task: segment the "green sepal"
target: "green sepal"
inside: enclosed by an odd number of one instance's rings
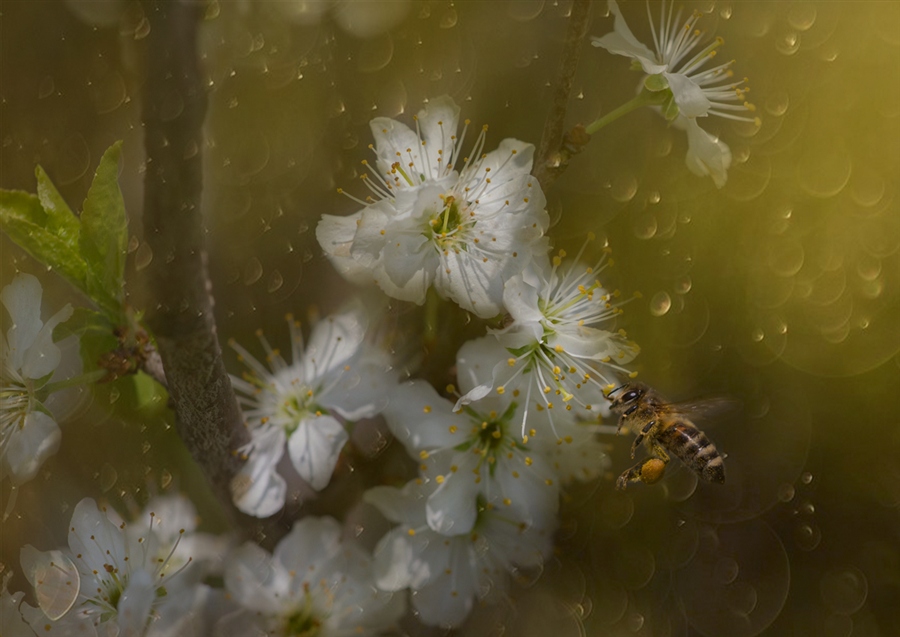
[[[79,252],[80,221],[62,197],[42,167],[38,165],[35,170],[35,174],[37,182],[37,195],[46,214],[47,229],[64,241],[75,251]]]
[[[88,269],[88,295],[113,314],[123,315],[124,295],[124,273],[128,238],[127,231],[127,221],[122,194],[118,182],[118,167],[121,150],[121,142],[116,142],[106,151],[101,159],[84,203],[81,217],[80,250]]]
[[[648,75],[643,82],[644,86],[648,91],[657,92],[670,89],[667,78],[662,74],[656,74],[654,75]]]
[[[40,262],[55,270],[77,288],[86,291],[87,266],[76,246],[71,243],[71,236],[62,226],[55,215],[48,214],[41,204],[39,197],[22,191],[0,190],[0,225],[13,241]]]

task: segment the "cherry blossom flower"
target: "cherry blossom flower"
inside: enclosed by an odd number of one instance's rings
[[[260,333],[259,337],[266,353],[267,367],[234,342],[230,343],[250,370],[241,378],[232,377],[251,432],[251,443],[241,451],[248,459],[232,486],[235,502],[241,511],[259,517],[268,517],[281,509],[285,503],[286,486],[284,478],[277,473],[277,467],[286,447],[294,470],[314,489],[321,490],[328,485],[340,453],[349,437],[342,420],[353,420],[375,416],[385,406],[388,392],[397,381],[387,353],[365,341],[367,318],[362,306],[354,305],[350,309],[322,320],[314,326],[309,343],[305,348],[298,323],[288,316],[291,337],[292,363],[286,362],[277,349],[273,349]]]
[[[44,593],[53,605],[36,609],[23,605],[21,611],[31,626],[42,635],[121,635],[125,637],[173,637],[184,634],[188,627],[196,627],[205,590],[178,577],[190,559],[179,561],[170,559],[177,549],[178,539],[164,543],[152,528],[141,534],[130,534],[127,524],[117,524],[88,497],[76,504],[70,525],[67,551],[39,551],[28,545],[22,549],[21,558],[23,570],[36,589],[39,601]],[[60,608],[59,602],[68,599]]]
[[[242,608],[225,616],[216,624],[216,637],[244,637],[248,635],[279,637],[299,636],[334,637],[375,635],[391,627],[405,611],[404,596],[375,589],[369,555],[353,542],[340,542],[340,526],[334,519],[307,517],[296,523],[289,534],[279,542],[272,556],[254,543],[244,544],[230,556],[225,576],[226,586],[232,598]]]
[[[73,308],[68,304],[45,323],[41,321],[42,286],[36,277],[21,272],[0,293],[0,298],[13,323],[4,336],[0,335],[0,366],[2,370],[0,420],[0,480],[8,475],[16,486],[33,478],[45,460],[58,450],[61,434],[55,418],[42,403],[47,385],[60,363],[61,353],[52,337],[54,328],[73,314]]]
[[[552,515],[529,522],[519,519],[496,500],[475,496],[478,506],[477,520],[469,532],[451,536],[439,534],[428,526],[426,507],[430,496],[439,485],[426,479],[418,479],[408,483],[403,489],[376,487],[366,492],[364,499],[375,506],[390,520],[398,525],[380,540],[374,552],[376,584],[384,590],[397,591],[410,587],[412,604],[422,622],[447,628],[458,626],[466,619],[475,601],[498,597],[507,589],[510,572],[539,569],[552,550],[552,535],[556,527],[556,518]]]
[[[393,119],[377,118],[371,122],[376,159],[374,168],[364,161],[372,176],[363,175],[372,193],[362,210],[346,218],[324,215],[317,228],[317,239],[340,274],[355,282],[375,281],[388,296],[422,304],[430,286],[463,308],[485,319],[502,311],[503,281],[546,261],[547,241],[544,235],[549,223],[544,196],[537,181],[530,175],[535,147],[513,139],[503,140],[497,150],[483,154],[487,128],[483,128],[458,172],[456,168],[469,124],[457,138],[459,107],[447,96],[432,100],[416,117],[416,131]]]
[[[443,398],[426,382],[418,380],[399,386],[393,394],[384,415],[391,431],[406,447],[411,456],[419,460],[422,475],[438,485],[428,498],[425,507],[427,522],[432,530],[445,535],[455,535],[471,532],[478,515],[478,498],[501,503],[503,512],[512,512],[518,519],[528,522],[555,516],[558,506],[558,482],[554,473],[543,457],[519,439],[519,406],[510,395],[489,397],[455,412],[453,403]]]
[[[20,608],[24,596],[24,592],[9,593],[8,588],[9,579],[13,576],[9,571],[3,578],[0,584],[0,634],[4,637],[35,637],[36,633],[23,618]]]
[[[555,413],[573,411],[573,404],[585,416],[603,413],[607,406],[602,391],[612,387],[620,374],[631,375],[625,367],[639,352],[638,346],[627,338],[623,331],[609,331],[599,326],[612,323],[621,312],[622,301],[618,292],[607,292],[597,277],[610,262],[606,252],[592,268],[578,265],[584,250],[584,245],[572,264],[562,267],[564,250],[554,257],[551,270],[530,281],[523,276],[512,277],[505,287],[504,300],[513,321],[508,326],[489,335],[463,345],[458,355],[458,362],[469,374],[467,385],[471,388],[457,401],[457,408],[481,399],[493,392],[502,395],[511,393],[524,405],[521,429],[523,438],[534,434],[536,425],[528,423],[534,413],[545,413],[552,429]]]
[[[647,76],[643,85],[649,92],[670,91],[672,97],[661,107],[663,117],[688,133],[687,165],[694,174],[712,177],[717,187],[725,186],[732,153],[726,144],[700,127],[695,118],[713,115],[735,121],[754,122],[759,126],[759,118],[754,115],[755,107],[747,101],[747,80],[733,81],[732,61],[709,67],[724,41],[721,37],[703,45],[704,33],[695,28],[701,14],[696,11],[683,23],[680,10],[676,13],[671,2],[663,2],[658,27],[654,23],[648,1],[647,9],[653,39],[654,51],[636,39],[626,23],[615,0],[609,0],[608,7],[614,18],[613,31],[601,37],[592,37],[592,44],[614,54],[632,58]]]

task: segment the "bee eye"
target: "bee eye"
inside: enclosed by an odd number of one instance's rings
[[[627,392],[622,396],[623,402],[630,402],[638,398],[640,394],[637,390],[631,390]]]

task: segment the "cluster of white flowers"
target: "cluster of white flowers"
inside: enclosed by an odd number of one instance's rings
[[[654,47],[653,51],[635,37],[623,17],[616,0],[608,0],[608,7],[614,18],[614,31],[603,36],[592,38],[592,44],[615,54],[631,58],[646,75],[642,86],[658,91],[671,90],[671,100],[661,108],[661,114],[677,128],[686,131],[688,139],[687,167],[698,176],[710,176],[719,189],[725,185],[732,158],[731,149],[717,137],[702,129],[696,119],[714,116],[736,121],[759,123],[753,104],[747,101],[747,80],[733,81],[732,60],[713,66],[708,66],[725,40],[719,37],[704,45],[704,33],[695,28],[701,14],[695,11],[688,20],[682,21],[681,10],[674,12],[674,0],[662,2],[658,27],[654,25],[648,1],[647,7]]]
[[[364,498],[396,525],[375,548],[375,585],[386,591],[410,590],[412,605],[422,623],[449,628],[461,625],[476,602],[504,593],[511,573],[538,569],[551,553],[562,486],[569,481],[594,479],[607,468],[607,458],[594,434],[614,429],[598,422],[607,409],[603,393],[630,372],[625,366],[639,351],[614,324],[625,301],[618,291],[606,291],[598,278],[612,262],[604,245],[599,260],[591,266],[582,263],[587,244],[571,262],[562,251],[550,259],[545,198],[531,172],[534,147],[516,140],[504,140],[498,150],[481,154],[487,138],[485,127],[458,173],[455,168],[469,123],[457,138],[459,109],[448,96],[433,100],[415,118],[416,130],[383,117],[372,122],[376,163],[364,178],[372,193],[359,211],[347,217],[324,216],[317,230],[318,239],[337,270],[354,283],[374,282],[391,297],[423,304],[429,287],[481,318],[503,315],[503,327],[462,345],[456,356],[457,387],[448,388],[455,399],[444,397],[423,379],[397,384],[382,412],[390,430],[418,465],[418,476],[403,487],[374,487]]]
[[[371,557],[353,541],[342,542],[340,525],[331,518],[304,518],[278,545],[271,556],[253,543],[233,548],[225,539],[197,532],[197,514],[191,502],[182,496],[155,497],[131,523],[124,523],[115,512],[102,509],[91,499],[82,499],[73,512],[67,549],[40,551],[26,545],[21,552],[21,568],[34,587],[38,608],[22,601],[24,593],[9,594],[5,578],[0,595],[0,635],[7,637],[32,637],[36,635],[132,637],[177,637],[270,635],[274,637],[376,635],[393,626],[405,611],[405,597],[375,587]],[[208,578],[224,578],[225,591],[218,591],[203,583]]]
[[[8,476],[14,485],[19,485],[33,478],[45,460],[57,451],[61,438],[61,433],[55,418],[44,404],[48,394],[48,385],[61,361],[61,350],[53,341],[53,330],[72,315],[74,309],[67,304],[45,323],[41,319],[42,286],[36,277],[21,272],[0,293],[0,299],[11,320],[11,325],[4,336],[0,334],[0,450],[0,480]]]

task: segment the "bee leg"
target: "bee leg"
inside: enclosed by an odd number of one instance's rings
[[[655,439],[653,439],[650,444],[651,450],[651,454],[663,461],[663,463],[668,463],[670,459],[669,455],[663,446]]]
[[[618,490],[623,490],[627,487],[628,483],[641,481],[641,468],[643,464],[643,461],[622,473],[615,483]]]
[[[643,441],[645,436],[642,432],[641,434],[638,434],[633,443],[631,449],[631,458],[634,459],[636,450]]]
[[[625,415],[623,414],[618,420],[617,424],[616,435],[618,435],[623,427],[625,422]]]
[[[668,460],[654,457],[649,457],[640,462],[620,475],[616,483],[617,489],[624,490],[630,482],[642,482],[646,484],[653,484],[661,479],[664,473]]]

